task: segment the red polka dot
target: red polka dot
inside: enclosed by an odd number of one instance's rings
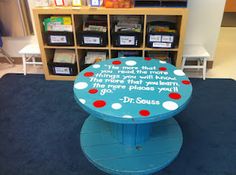
[[[90,94],[94,94],[98,92],[98,90],[96,89],[90,89],[89,92]]]
[[[153,58],[148,57],[145,57],[145,60],[149,61]]]
[[[150,115],[150,112],[147,110],[140,110],[139,113],[140,115],[146,117]]]
[[[181,98],[181,95],[177,93],[170,93],[169,96],[171,98],[177,100]]]
[[[121,61],[113,61],[112,63],[113,65],[117,65],[121,64]]]
[[[94,73],[92,72],[88,72],[84,73],[84,76],[86,77],[90,77],[94,75]]]
[[[94,107],[99,108],[101,108],[105,106],[106,104],[106,102],[102,100],[98,100],[93,103]]]
[[[187,85],[191,84],[191,82],[187,80],[183,80],[182,83],[186,85]]]
[[[160,67],[159,70],[162,71],[166,71],[168,69],[165,67]]]

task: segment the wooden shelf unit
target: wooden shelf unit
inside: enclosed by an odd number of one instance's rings
[[[175,59],[175,66],[181,67],[183,46],[185,34],[188,10],[187,8],[126,8],[102,8],[104,7],[97,8],[83,7],[79,8],[73,7],[44,7],[42,8],[34,8],[33,11],[35,23],[36,31],[41,52],[42,61],[46,80],[74,80],[76,76],[68,76],[52,75],[50,72],[47,64],[49,59],[52,59],[52,55],[50,50],[59,49],[74,49],[76,54],[77,64],[79,73],[80,67],[81,57],[84,56],[84,52],[87,50],[101,51],[102,50],[107,51],[109,60],[115,54],[112,52],[123,50],[129,50],[133,51],[136,50],[141,52],[143,57],[145,56],[147,51],[161,51],[174,52],[176,56]],[[140,47],[136,48],[125,47],[113,47],[111,43],[111,21],[113,15],[134,15],[143,16],[143,43]],[[146,33],[147,23],[151,18],[156,20],[161,19],[166,17],[174,20],[177,24],[178,35],[178,40],[177,47],[169,49],[163,48],[148,48],[146,45]],[[103,15],[107,16],[108,38],[108,42],[107,46],[103,47],[90,47],[80,46],[77,41],[77,35],[79,32],[78,28],[81,28],[82,20],[82,15]],[[48,46],[44,41],[44,34],[43,19],[47,17],[54,16],[58,15],[71,16],[74,41],[74,46]]]

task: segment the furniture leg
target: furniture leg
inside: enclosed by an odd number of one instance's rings
[[[36,63],[35,59],[34,55],[33,57],[32,55],[32,61],[34,64],[32,65],[36,66],[35,61]]]
[[[183,57],[181,69],[184,70],[185,63],[186,61],[186,57]]]
[[[206,76],[206,71],[207,61],[205,57],[203,60],[203,80],[205,80]]]
[[[4,49],[0,48],[0,51],[7,60],[9,63],[13,65],[14,60],[10,57]]]
[[[26,74],[26,56],[25,53],[22,57],[23,67],[23,72],[25,76]]]
[[[198,59],[197,62],[197,66],[199,67],[198,70],[199,72],[201,64],[201,59]]]

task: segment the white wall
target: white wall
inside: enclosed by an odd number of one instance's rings
[[[6,52],[12,57],[21,57],[21,56],[18,52],[26,45],[32,43],[37,43],[37,39],[36,36],[27,36],[25,37],[3,37],[3,43],[4,43],[3,47]],[[31,16],[33,21],[33,18],[32,9],[34,6],[34,0],[28,0],[29,6],[31,10],[30,11]],[[34,23],[33,23],[34,33],[36,33],[35,30]],[[14,22],[16,21],[12,21],[10,22]],[[18,30],[20,29],[15,29]],[[1,53],[0,55],[1,57]]]
[[[187,27],[186,35],[185,44],[200,44],[204,46],[210,54],[211,55],[211,59],[214,59],[216,46],[220,30],[221,23],[223,15],[225,3],[225,0],[189,0],[189,5],[188,3],[189,11],[189,17]]]
[[[221,23],[224,9],[225,1],[226,0],[189,0],[188,9],[189,7],[189,15],[186,35],[185,44],[200,44],[204,45],[210,54],[211,55],[211,59],[214,59],[214,55],[215,51]],[[7,41],[8,40],[6,37],[5,41],[7,48],[5,49],[10,51],[10,55],[15,56],[19,54],[17,54],[18,50],[15,47],[14,42],[12,38],[10,39],[11,43],[12,44],[8,44]],[[18,48],[23,47],[25,42],[25,41],[21,43],[20,44],[19,39],[16,39]],[[28,0],[30,7],[33,8],[34,4],[34,0]]]

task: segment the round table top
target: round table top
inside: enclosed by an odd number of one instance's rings
[[[172,65],[163,61],[146,57],[127,57],[125,58],[119,58],[111,59],[94,64],[83,70],[77,77],[74,83],[74,95],[76,100],[81,107],[88,112],[97,117],[111,122],[127,124],[136,124],[154,122],[172,117],[184,109],[189,102],[192,92],[192,87],[191,83],[182,70],[178,69]]]

